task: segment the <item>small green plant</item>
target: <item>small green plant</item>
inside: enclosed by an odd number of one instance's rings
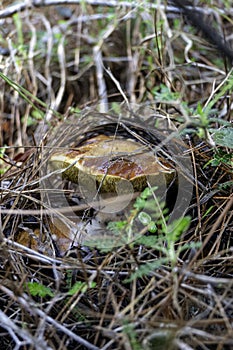
[[[141,237],[136,240],[136,243],[153,249],[161,253],[161,257],[147,263],[141,265],[125,282],[129,282],[133,280],[150,274],[154,270],[159,268],[164,264],[172,269],[173,271],[177,264],[178,258],[181,252],[188,249],[200,247],[200,243],[191,243],[175,245],[181,236],[188,228],[192,219],[188,215],[179,219],[175,220],[169,225],[161,223],[161,227],[158,231],[158,235],[144,236]]]
[[[226,190],[227,189],[231,189],[232,191],[233,185],[233,181],[227,181],[221,184],[218,185],[220,186],[218,186],[220,190],[222,189]]]
[[[121,245],[126,244],[132,247],[141,245],[153,249],[159,253],[159,257],[153,261],[141,265],[130,277],[127,281],[131,281],[136,278],[141,277],[148,274],[155,269],[160,268],[164,263],[173,270],[176,267],[179,255],[183,250],[199,247],[199,243],[178,244],[178,241],[182,235],[189,227],[191,220],[189,216],[179,218],[168,224],[168,211],[165,206],[155,195],[157,187],[152,188],[146,188],[137,198],[127,220],[118,221],[109,223],[107,228],[111,231],[112,234],[108,241],[104,238],[90,244],[94,246],[102,251],[107,252]]]
[[[48,105],[37,97],[35,96],[29,91],[22,86],[18,84],[1,72],[0,73],[0,78],[4,80],[7,84],[21,96],[21,98],[33,107],[33,116],[38,118],[41,119],[44,113],[40,110],[48,110]],[[58,112],[54,110],[51,110],[55,116],[62,120],[63,116]]]
[[[79,292],[84,293],[86,292],[88,288],[93,288],[97,285],[96,284],[95,282],[91,282],[91,284],[89,285],[85,282],[78,281],[69,289],[68,294],[69,295],[71,296]]]
[[[216,104],[222,99],[224,95],[228,94],[232,94],[233,84],[233,76],[232,71],[224,80],[215,90],[214,93],[204,106],[200,102],[195,109],[190,108],[186,106],[181,103],[189,117],[188,128],[186,128],[187,124],[186,125],[181,133],[182,135],[189,134],[193,135],[196,134],[200,138],[209,141],[210,145],[222,146],[230,148],[233,148],[233,129],[231,123],[223,119],[218,117],[219,111],[216,107]],[[166,95],[172,97],[173,93],[172,93]],[[215,122],[215,128],[212,128],[212,126]],[[161,91],[165,93],[165,88]]]
[[[225,146],[223,147],[233,148],[233,127],[231,126],[232,127],[227,127],[222,129],[216,130],[213,135],[213,138],[216,144],[216,145]],[[233,156],[232,153],[231,156]]]
[[[162,84],[161,84],[158,86],[153,88],[152,92],[156,100],[158,99],[160,101],[175,101],[180,98],[180,93],[178,92],[172,92],[166,85]]]
[[[155,233],[157,229],[156,224],[156,220],[162,215],[163,219],[167,211],[163,203],[160,203],[155,195],[155,191],[157,190],[157,187],[153,187],[151,188],[146,188],[137,198],[134,204],[133,203],[133,208],[128,215],[125,220],[117,221],[113,221],[108,223],[107,228],[109,235],[105,235],[102,239],[86,241],[85,243],[87,246],[94,247],[98,249],[103,252],[108,252],[112,251],[112,249],[126,244],[133,247],[135,242],[136,237],[141,236],[143,232]],[[155,207],[158,209],[150,213],[150,208]]]
[[[206,164],[208,165],[209,163],[213,166],[218,166],[222,164],[224,164],[228,165],[233,166],[233,155],[232,153],[228,153],[225,151],[221,149],[219,149],[215,151],[213,158]]]
[[[37,110],[32,110],[30,115],[28,117],[24,116],[22,117],[22,121],[23,123],[26,118],[27,122],[27,126],[29,127],[30,126],[37,125],[42,119],[43,121],[44,115],[45,114],[41,111]]]
[[[51,288],[45,286],[41,283],[35,282],[26,282],[25,287],[29,292],[32,296],[40,296],[38,297],[44,298],[48,296],[53,297],[55,295]],[[89,284],[85,282],[78,281],[72,286],[70,286],[69,279],[67,279],[69,289],[67,293],[69,296],[73,296],[75,294],[79,292],[81,293],[85,293],[86,292],[88,288],[93,288],[97,285],[94,281]]]
[[[36,282],[28,282],[27,284],[26,282],[26,287],[31,295],[34,296],[38,296],[42,298],[49,296],[52,297],[54,296],[53,290],[52,292],[51,288],[47,287],[40,283]]]
[[[73,272],[72,270],[68,270],[67,272],[66,281],[66,285],[68,290],[67,294],[71,296],[80,291],[80,292],[84,293],[86,292],[88,288],[94,288],[96,285],[95,281],[88,284],[87,282],[77,281],[73,284],[72,280]]]
[[[129,340],[130,344],[130,348],[134,350],[140,350],[142,349],[141,345],[137,339],[137,334],[135,330],[135,325],[126,321],[124,321],[123,331]]]
[[[127,225],[127,221],[125,220],[121,221],[117,221],[109,222],[107,228],[113,233],[117,235],[118,234],[123,230],[125,229]]]

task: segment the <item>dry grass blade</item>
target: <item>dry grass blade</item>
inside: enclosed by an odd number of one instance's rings
[[[230,1],[196,2],[195,12],[191,1],[150,2],[146,1],[64,1],[47,0],[12,3],[2,0],[0,14],[0,241],[0,348],[18,350],[82,350],[86,349],[117,350],[192,350],[232,350],[233,287],[232,154],[233,77],[231,65],[221,57],[223,53],[231,59],[233,11]],[[169,182],[163,176],[158,184],[152,183],[144,176],[148,188],[140,192],[102,193],[95,181],[87,186],[82,182],[75,183],[64,177],[67,166],[52,170],[49,164],[54,154],[86,151],[85,146],[104,137],[107,142],[125,139],[127,144],[141,145],[131,151],[117,146],[107,151],[105,141],[101,143],[101,151],[91,153],[92,161],[102,154],[108,159],[100,186],[109,175],[112,164],[123,164],[132,154],[138,167],[144,164],[138,157],[146,149],[151,157],[146,162],[159,164],[159,169],[167,165],[174,170]],[[74,170],[77,160],[68,164],[69,169]],[[209,33],[211,20],[215,29]]]

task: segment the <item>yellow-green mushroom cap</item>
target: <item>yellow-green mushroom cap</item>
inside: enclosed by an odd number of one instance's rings
[[[128,139],[121,137],[99,135],[88,140],[76,149],[70,150],[63,152],[55,152],[50,159],[50,164],[53,169],[65,169],[63,176],[72,182],[78,184],[80,180],[80,176],[88,175],[95,178],[98,187],[104,192],[116,192],[116,187],[118,182],[123,180],[130,181],[133,187],[134,191],[141,191],[148,186],[149,179],[155,179],[165,175],[167,183],[174,177],[174,170],[166,161],[156,157],[151,149],[142,143],[132,139]]]

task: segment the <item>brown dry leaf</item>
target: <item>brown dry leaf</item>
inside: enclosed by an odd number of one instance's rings
[[[26,229],[21,231],[17,234],[16,239],[17,243],[21,244],[36,251],[39,251],[42,243],[40,238],[41,234],[40,233],[40,229],[31,230],[31,229],[26,230]]]
[[[74,235],[73,231],[70,226],[60,219],[56,217],[48,218],[49,224],[50,234],[46,236],[46,233],[41,233],[40,229],[37,228],[33,230],[28,228],[26,228],[18,232],[15,239],[16,242],[29,248],[35,251],[43,252],[50,256],[55,251],[57,255],[62,256],[69,250],[72,244],[74,239]],[[49,237],[52,239],[46,239],[46,237]]]
[[[74,242],[74,235],[73,231],[69,225],[65,223],[65,221],[57,217],[54,217],[49,219],[49,226],[52,237],[57,249],[59,253],[59,255],[63,256],[71,247],[73,242]]]

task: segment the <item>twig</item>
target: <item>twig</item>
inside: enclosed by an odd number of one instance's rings
[[[104,70],[106,71],[106,72],[112,80],[116,86],[118,90],[122,96],[127,106],[130,107],[129,102],[127,97],[122,89],[120,82],[115,78],[110,69],[110,68]]]
[[[102,113],[107,113],[107,106],[108,102],[107,93],[107,87],[105,82],[104,75],[103,61],[102,52],[98,44],[93,49],[93,55],[96,69],[96,73],[98,89],[99,98],[100,102],[99,101],[100,111]]]
[[[205,247],[217,230],[221,223],[225,215],[231,210],[233,203],[233,197],[232,194],[229,198],[227,203],[225,207],[216,221],[213,225],[211,229],[203,243],[201,249],[197,251],[197,252],[191,261],[190,260],[189,266],[191,267],[197,259],[197,258],[201,253]]]
[[[66,65],[65,54],[64,44],[65,38],[65,34],[61,39],[58,46],[58,52],[57,50],[60,68],[61,76],[60,80],[60,84],[59,89],[57,95],[55,99],[55,105],[50,107],[53,110],[57,110],[59,107],[62,100],[63,96],[65,92],[66,80],[66,70],[65,63]]]
[[[131,8],[135,8],[140,6],[140,3],[136,2],[124,1],[119,2],[118,0],[103,1],[101,0],[85,0],[85,3],[89,5],[96,6],[116,7]],[[31,7],[42,7],[64,5],[75,5],[82,4],[84,0],[31,0]],[[14,14],[18,12],[24,11],[26,8],[30,8],[29,4],[22,2],[24,3],[19,3],[8,7],[0,11],[0,19],[10,17]],[[180,12],[180,9],[175,6],[167,6],[159,4],[151,3],[144,3],[142,4],[148,8],[157,9],[159,8],[167,11],[168,12],[176,12],[174,13]],[[213,9],[209,8],[203,8],[197,7],[194,9],[198,12],[206,14],[211,14],[217,12]],[[233,14],[233,9],[225,10],[218,9],[218,13],[226,15],[226,10],[229,15]]]
[[[48,346],[44,340],[42,339],[39,341],[25,328],[17,326],[16,322],[12,320],[0,310],[0,326],[8,331],[16,343],[16,347],[19,348],[23,345],[33,345],[33,348],[34,346],[36,350],[52,350],[52,348]],[[18,335],[22,340],[23,338],[25,342],[19,340]],[[4,289],[8,289],[2,286],[3,291],[4,293]]]
[[[25,294],[22,296],[17,296],[9,289],[1,285],[1,290],[11,297],[12,299],[17,301],[20,304],[27,310],[30,310],[31,313],[35,315],[36,314],[47,322],[55,327],[74,340],[78,343],[83,345],[86,349],[95,350],[99,350],[99,347],[97,347],[81,337],[77,335],[51,317],[47,315],[41,310],[33,305],[27,295]],[[36,345],[36,350],[40,350],[51,349],[50,347],[46,346],[45,342],[40,338],[40,345],[29,332],[18,327],[13,323],[9,320],[10,324],[9,324],[8,328],[11,327],[18,332],[20,331],[19,335],[22,337],[25,333],[25,339],[30,339],[31,344],[33,339],[35,341],[32,343]],[[0,325],[4,327],[5,323],[8,319],[0,309]],[[5,322],[1,322],[1,319],[5,321]],[[43,342],[43,347],[42,344],[42,340]]]
[[[200,30],[203,34],[218,50],[220,52],[229,59],[230,62],[233,63],[233,51],[229,44],[225,42],[223,37],[222,36],[204,16],[204,14],[196,10],[196,8],[192,7],[190,1],[178,0],[173,0],[183,11],[185,15],[191,24]]]

